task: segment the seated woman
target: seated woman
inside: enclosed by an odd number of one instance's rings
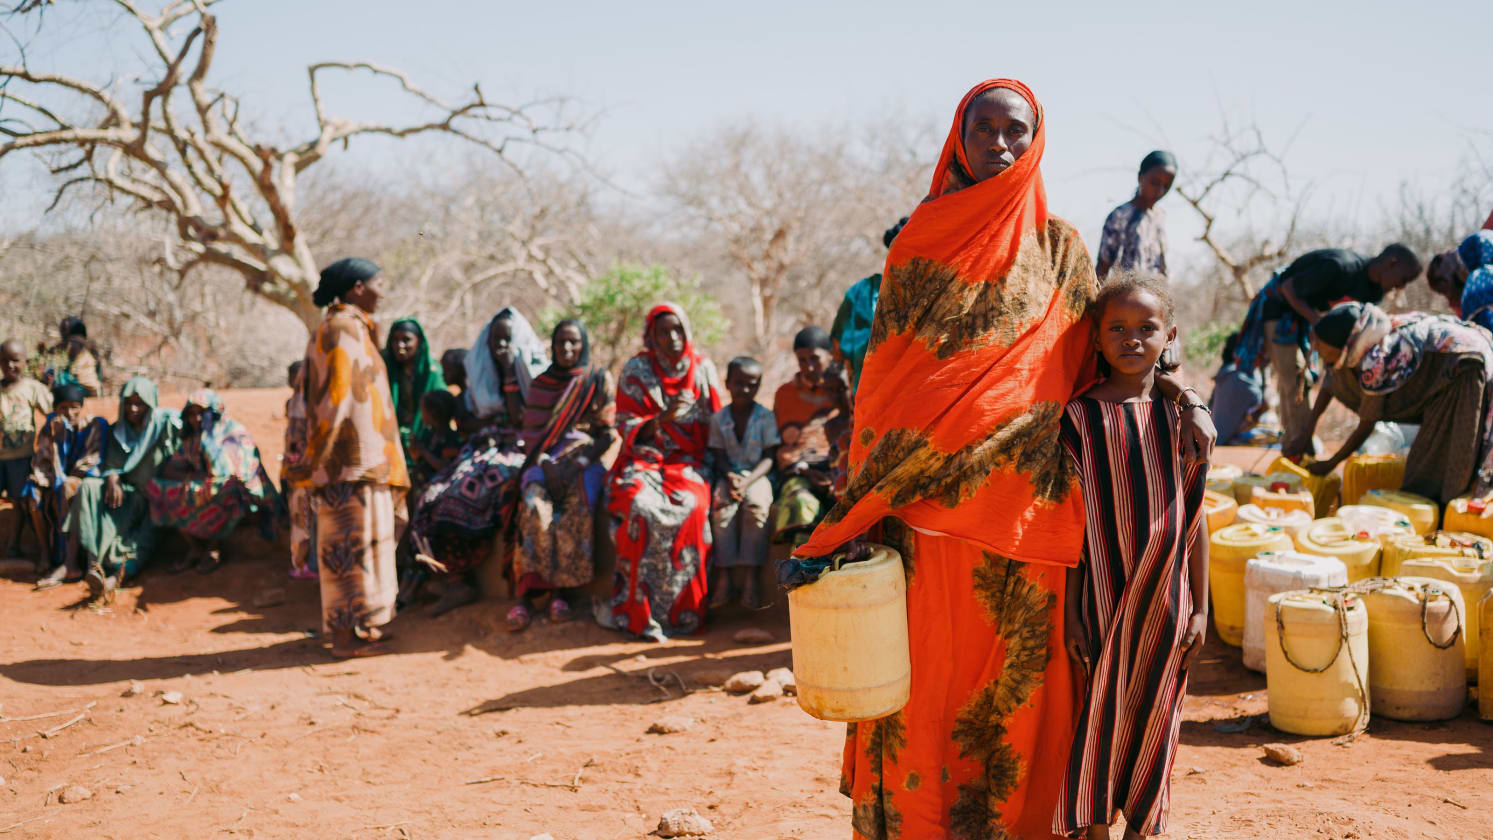
[[[1303,453],[1319,419],[1334,397],[1359,415],[1358,426],[1336,454],[1309,467],[1316,474],[1327,474],[1366,442],[1377,420],[1421,424],[1421,430],[1407,455],[1403,489],[1445,503],[1472,490],[1482,496],[1493,482],[1493,430],[1483,413],[1493,371],[1493,339],[1484,329],[1448,316],[1417,313],[1389,316],[1371,304],[1351,303],[1332,308],[1312,329],[1312,344],[1330,370],[1301,438],[1286,441],[1281,448],[1286,456]]]
[[[144,487],[152,519],[158,527],[178,528],[188,543],[189,551],[169,564],[168,571],[179,574],[194,566],[199,573],[208,574],[222,564],[220,544],[234,530],[245,515],[263,510],[273,510],[279,497],[263,465],[259,449],[245,426],[225,416],[221,398],[213,390],[201,389],[191,393],[181,413],[182,429],[178,446]],[[270,535],[274,534],[274,519],[265,519]]]
[[[618,385],[617,418],[623,444],[609,480],[607,508],[613,519],[616,567],[611,595],[595,605],[597,623],[653,640],[695,632],[703,626],[712,535],[710,530],[711,484],[706,468],[709,420],[723,406],[723,391],[715,366],[693,349],[686,314],[675,304],[661,304],[648,313],[644,334],[645,349],[625,363]]]
[[[98,476],[108,431],[107,420],[89,415],[84,409],[85,391],[79,384],[53,387],[54,410],[37,432],[30,479],[26,492],[30,517],[43,552],[38,568],[39,579],[35,588],[42,589],[81,579],[83,571],[77,561],[75,543],[70,553],[68,536],[62,528],[70,503],[85,479]]]
[[[555,327],[551,344],[553,363],[530,384],[520,435],[526,452],[526,467],[522,475],[513,558],[513,573],[520,602],[507,613],[508,629],[518,631],[529,624],[536,601],[549,592],[548,613],[552,622],[559,623],[572,618],[570,602],[593,577],[593,540],[595,517],[607,473],[600,459],[615,442],[615,386],[609,371],[591,365],[588,332],[578,320],[566,319]]]
[[[800,373],[777,389],[773,406],[782,442],[776,454],[778,474],[782,481],[770,525],[775,543],[797,542],[807,537],[828,507],[832,482],[831,467],[832,457],[828,425],[848,409],[843,381],[825,375],[832,361],[831,343],[828,334],[817,326],[804,327],[795,337],[793,346]]]
[[[446,386],[441,369],[431,357],[431,348],[419,322],[411,317],[395,321],[392,325],[382,354],[388,374],[400,435],[407,462],[413,463],[410,453],[411,442],[421,431],[421,400],[426,393],[435,390],[445,390]]]
[[[1213,413],[1219,441],[1225,445],[1249,445],[1248,432],[1257,425],[1268,407],[1265,398],[1264,384],[1259,370],[1241,370],[1236,357],[1241,334],[1236,331],[1227,337],[1222,352],[1222,364],[1213,377],[1214,388],[1209,400],[1209,409]],[[1261,358],[1261,370],[1269,359]]]
[[[85,478],[71,501],[63,530],[76,539],[87,569],[86,580],[93,597],[105,596],[145,567],[156,544],[156,532],[144,490],[161,466],[177,449],[181,424],[178,412],[158,407],[158,387],[148,378],[135,376],[122,387],[118,420],[112,425],[101,467],[101,478]]]
[[[493,553],[495,536],[503,534],[513,512],[524,457],[517,439],[525,397],[535,374],[547,367],[540,341],[525,318],[511,307],[504,307],[481,331],[465,359],[468,381],[464,404],[476,430],[454,462],[429,481],[417,498],[410,524],[410,540],[419,562],[444,576],[444,588],[432,614],[437,616],[481,597],[469,575]],[[404,599],[413,596],[414,585],[405,587]]]

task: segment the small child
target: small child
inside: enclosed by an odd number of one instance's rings
[[[421,423],[420,433],[411,441],[410,450],[411,463],[410,470],[412,483],[416,491],[448,466],[459,455],[463,441],[454,424],[458,403],[457,398],[447,390],[430,390],[423,395],[420,403]]]
[[[711,416],[708,444],[717,476],[712,495],[713,564],[715,568],[710,607],[724,607],[739,596],[742,607],[758,609],[762,603],[756,571],[766,562],[767,542],[766,526],[774,495],[768,476],[780,440],[775,414],[756,402],[763,371],[761,363],[749,357],[737,357],[729,363],[725,384],[732,402]]]
[[[1088,675],[1087,689],[1053,823],[1054,834],[1109,838],[1108,822],[1117,808],[1125,817],[1127,840],[1163,833],[1168,818],[1170,774],[1176,752],[1187,674],[1202,649],[1208,621],[1208,539],[1201,512],[1207,463],[1184,463],[1180,454],[1180,410],[1156,390],[1155,373],[1165,347],[1176,338],[1172,300],[1163,281],[1127,274],[1111,277],[1090,308],[1105,379],[1066,405],[1060,438],[1075,468],[1087,510],[1084,550],[1078,566],[1068,570],[1064,619],[1066,650]]]
[[[12,339],[0,344],[0,490],[18,509],[22,509],[26,486],[30,477],[37,429],[36,416],[38,412],[44,419],[53,409],[51,392],[40,382],[24,375],[27,360],[25,349],[21,343]],[[4,553],[6,557],[18,557],[21,527],[14,527],[8,538]]]

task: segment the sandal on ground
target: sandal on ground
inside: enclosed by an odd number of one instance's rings
[[[64,583],[71,582],[76,582],[82,578],[75,578],[68,579],[66,566],[58,566],[38,579],[34,585],[34,590],[43,590],[57,587]]]
[[[105,597],[113,593],[118,588],[118,579],[112,575],[106,575],[101,568],[95,566],[85,575],[85,581],[93,598],[97,599]]]
[[[383,655],[390,652],[388,646],[382,641],[366,642],[353,648],[341,649],[334,646],[331,650],[332,656],[340,660],[345,660]]]
[[[527,628],[532,620],[532,613],[525,604],[517,604],[507,612],[505,621],[509,632],[518,632]]]
[[[221,551],[217,547],[204,553],[201,558],[196,564],[195,568],[198,573],[206,575],[212,573],[222,566],[224,562]]]
[[[319,580],[319,572],[308,567],[291,568],[288,576],[292,579],[297,580]]]
[[[551,622],[556,624],[568,622],[574,618],[573,612],[567,601],[557,596],[551,599],[548,608],[548,614]]]

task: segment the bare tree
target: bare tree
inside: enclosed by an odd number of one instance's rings
[[[477,84],[461,99],[445,100],[415,85],[403,72],[366,61],[322,62],[308,66],[307,76],[316,124],[315,134],[296,143],[278,144],[252,134],[238,98],[207,83],[219,37],[217,18],[207,10],[218,0],[171,0],[154,15],[132,0],[109,0],[137,25],[158,63],[155,78],[133,99],[118,81],[105,84],[32,69],[25,64],[0,64],[0,104],[18,112],[0,120],[0,158],[16,152],[39,151],[60,181],[49,210],[60,205],[73,187],[98,187],[106,199],[167,222],[173,232],[163,254],[165,266],[183,276],[208,265],[233,271],[252,295],[289,310],[310,327],[320,316],[311,299],[319,269],[297,208],[299,178],[334,149],[360,137],[379,136],[401,139],[430,134],[455,138],[484,149],[517,173],[513,150],[520,144],[565,154],[559,138],[576,127],[564,121],[557,99],[511,105],[490,101]],[[361,72],[395,85],[431,115],[427,121],[396,125],[339,118],[328,108],[320,85],[324,74]],[[14,15],[42,14],[48,0],[28,0],[13,7]],[[174,35],[185,21],[192,26],[184,36]]]
[[[1252,278],[1287,259],[1298,245],[1298,226],[1307,191],[1295,187],[1281,151],[1267,143],[1258,125],[1233,126],[1225,114],[1220,132],[1213,139],[1214,152],[1189,183],[1178,186],[1177,192],[1203,220],[1203,230],[1197,238],[1211,251],[1224,278],[1233,284],[1247,302],[1257,290]],[[1262,234],[1250,228],[1251,208],[1263,202],[1272,215],[1266,233]],[[1218,220],[1225,215],[1233,224],[1225,230]]]
[[[899,217],[910,212],[920,198],[935,146],[909,141],[909,125],[888,124],[841,131],[822,130],[817,136],[791,135],[750,126],[728,126],[686,149],[668,166],[660,191],[684,220],[684,230],[695,235],[700,250],[724,255],[720,287],[736,293],[745,285],[752,341],[759,353],[768,350],[779,330],[782,302],[793,300],[802,319],[826,324],[839,302],[839,293],[857,277],[879,269],[885,254],[880,240],[882,232]],[[877,138],[879,145],[856,145],[864,137]],[[696,263],[708,279],[715,272]]]

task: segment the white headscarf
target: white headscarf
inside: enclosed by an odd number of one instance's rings
[[[465,398],[468,408],[478,418],[486,419],[495,415],[505,407],[501,378],[489,348],[489,338],[493,323],[500,319],[510,320],[513,344],[518,357],[515,368],[520,393],[527,399],[529,386],[533,377],[547,368],[549,364],[545,346],[525,317],[512,307],[504,307],[482,329],[466,355],[467,388]],[[519,418],[510,418],[515,424]]]

